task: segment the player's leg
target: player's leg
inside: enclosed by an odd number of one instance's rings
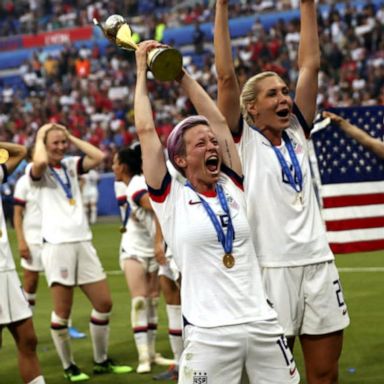
[[[142,262],[135,258],[126,258],[122,260],[122,266],[125,276],[128,288],[131,295],[131,324],[134,334],[134,338],[138,354],[139,362],[137,369],[136,369],[138,373],[145,373],[151,371],[148,341],[148,303],[147,299],[148,295],[148,290],[145,265]]]
[[[333,333],[324,335],[301,335],[300,339],[304,357],[306,375],[308,384],[338,384],[338,362],[341,355],[343,340],[343,331],[338,331]]]
[[[34,271],[23,268],[23,288],[26,298],[27,299],[31,309],[33,311],[35,307],[36,301],[36,294],[38,286],[39,272]]]
[[[339,275],[333,261],[306,266],[305,270],[304,288],[305,294],[305,309],[300,339],[303,351],[307,380],[309,384],[334,384],[338,382],[338,362],[341,354],[343,339],[343,334],[342,330],[348,326],[349,322],[349,318],[342,291]]]
[[[8,325],[8,327],[16,343],[18,354],[19,371],[23,381],[26,383],[41,384],[45,383],[44,378],[42,377],[38,358],[36,352],[37,340],[33,325],[32,318],[27,318],[27,319],[15,322]]]

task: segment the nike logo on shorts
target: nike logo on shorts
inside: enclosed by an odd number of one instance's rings
[[[292,377],[295,373],[297,368],[295,366],[294,368],[290,368],[289,371],[289,372]]]

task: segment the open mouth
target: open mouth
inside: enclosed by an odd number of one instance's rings
[[[284,118],[288,117],[290,112],[288,108],[283,108],[285,109],[282,109],[278,111],[277,110],[277,115],[280,117]]]
[[[207,168],[210,172],[216,172],[218,171],[219,163],[219,158],[216,156],[218,155],[212,155],[214,156],[210,156],[206,161],[205,164]]]

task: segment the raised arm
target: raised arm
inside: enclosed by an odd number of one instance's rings
[[[8,151],[9,155],[8,159],[5,163],[5,165],[9,174],[12,173],[19,163],[26,157],[27,151],[25,147],[21,145],[5,142],[0,142],[0,148],[2,148]]]
[[[105,154],[98,148],[91,144],[72,135],[68,133],[68,140],[74,144],[81,152],[85,154],[83,161],[83,167],[84,171],[87,171],[98,166],[105,158]]]
[[[241,115],[240,104],[240,88],[237,79],[233,62],[231,46],[231,42],[228,21],[228,0],[216,0],[216,8],[214,32],[214,40],[215,62],[218,80],[218,107],[225,117],[229,127],[232,132],[236,132],[239,128],[239,120]]]
[[[148,185],[155,189],[159,189],[167,171],[165,159],[162,145],[155,128],[150,100],[148,95],[147,82],[147,52],[159,44],[152,41],[146,41],[141,43],[135,53],[136,57],[137,76],[135,93],[134,106],[135,125],[141,146],[143,165],[143,172]]]
[[[219,142],[222,153],[224,164],[241,176],[242,174],[242,169],[240,159],[232,136],[225,118],[217,107],[215,103],[200,85],[200,84],[186,73],[185,73],[181,80],[181,85],[197,111],[201,115],[205,116],[208,120]]]
[[[382,159],[384,159],[384,143],[378,139],[371,136],[363,130],[354,125],[350,123],[342,117],[330,112],[323,112],[323,116],[331,119],[335,123],[348,135],[354,139],[367,149],[371,151],[375,154]]]
[[[313,122],[316,110],[316,101],[318,89],[318,74],[320,66],[320,53],[318,33],[317,22],[317,17],[315,0],[300,0],[301,23],[300,30],[300,39],[298,57],[299,75],[296,90],[295,101],[308,125],[311,126]]]
[[[33,162],[31,170],[31,173],[34,178],[41,178],[44,172],[48,165],[48,155],[45,144],[45,138],[48,130],[52,128],[52,124],[46,124],[41,126],[38,131],[36,137],[35,145],[35,149],[33,155]]]

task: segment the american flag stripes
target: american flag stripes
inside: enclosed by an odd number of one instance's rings
[[[329,242],[334,253],[346,253],[379,250],[384,249],[384,161],[365,149],[354,140],[346,136],[339,127],[319,121],[315,126],[311,136],[317,162],[318,190]],[[352,123],[363,129],[372,136],[384,140],[384,107],[378,106],[376,107],[355,107],[334,109],[333,112],[347,119]]]

